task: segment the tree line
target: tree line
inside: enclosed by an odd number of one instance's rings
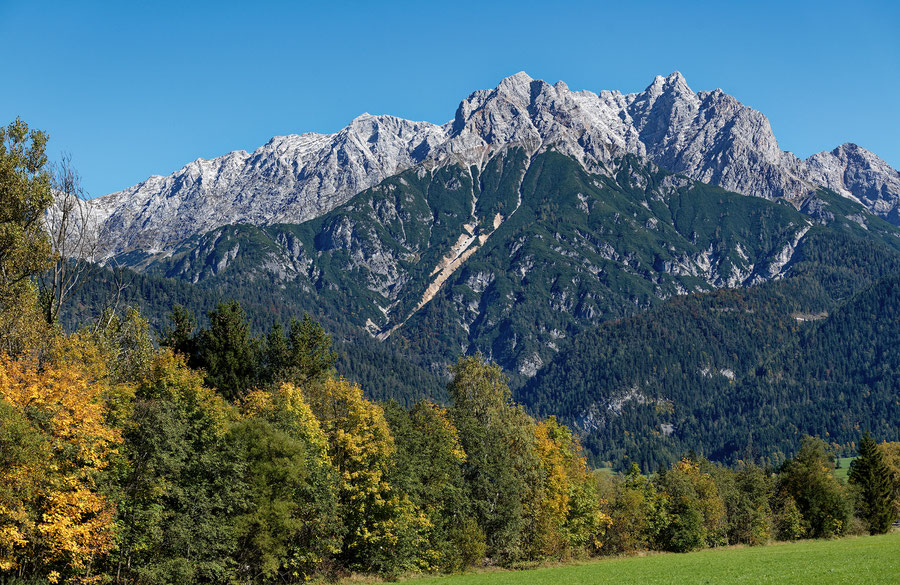
[[[452,368],[448,407],[423,400],[410,408],[367,400],[358,385],[335,375],[328,339],[310,318],[294,324],[290,336],[271,332],[260,356],[280,353],[287,359],[257,363],[262,375],[244,386],[232,384],[234,363],[224,359],[198,371],[188,365],[193,356],[152,344],[146,323],[135,311],[108,319],[105,327],[68,335],[52,334],[38,352],[4,357],[0,365],[0,444],[2,448],[0,506],[0,569],[7,575],[58,582],[173,583],[292,582],[364,572],[390,577],[408,573],[453,572],[487,564],[520,567],[536,562],[652,550],[683,552],[705,547],[886,531],[897,517],[900,488],[900,444],[879,444],[864,434],[846,486],[833,475],[833,456],[824,442],[807,436],[798,453],[777,470],[746,463],[730,468],[691,454],[648,477],[635,466],[625,475],[588,468],[576,436],[553,418],[535,420],[513,401],[502,370],[479,355],[461,358]],[[218,344],[212,326],[191,337]],[[208,381],[224,380],[221,391]]]

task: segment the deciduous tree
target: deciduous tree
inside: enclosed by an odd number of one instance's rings
[[[60,161],[52,167],[52,186],[54,200],[45,217],[44,225],[50,239],[52,261],[49,269],[43,272],[40,279],[42,308],[47,322],[53,324],[57,322],[62,306],[84,283],[83,276],[90,267],[98,246],[98,239],[95,224],[92,220],[92,208],[88,203],[88,198],[81,185],[80,175],[72,164],[70,155],[64,153]]]
[[[104,399],[108,392],[106,380],[93,374],[98,370],[70,362],[46,363],[40,368],[30,360],[16,360],[0,356],[0,398],[11,426],[6,432],[19,436],[22,443],[10,455],[14,460],[11,467],[2,469],[0,473],[12,475],[4,480],[4,485],[18,485],[16,502],[5,505],[0,529],[10,535],[13,546],[7,546],[2,561],[6,568],[19,568],[19,574],[40,575],[54,580],[59,574],[90,576],[94,562],[110,550],[114,542],[113,507],[98,487],[99,476],[108,465],[121,441],[119,430],[109,427]]]
[[[339,378],[329,378],[320,384],[313,383],[304,388],[311,406],[329,441],[329,452],[339,476],[338,489],[339,507],[346,529],[340,557],[350,568],[392,575],[400,571],[425,568],[427,561],[420,556],[421,548],[426,545],[430,522],[425,514],[416,509],[408,497],[391,486],[388,480],[395,444],[381,407],[365,399],[359,386]]]
[[[540,461],[541,479],[537,500],[529,508],[530,556],[537,558],[549,558],[566,559],[574,554],[598,551],[602,544],[602,538],[610,519],[601,509],[603,502],[588,470],[579,445],[568,428],[558,423],[554,416],[534,426],[536,452]]]
[[[426,514],[431,525],[427,550],[431,567],[449,570],[460,570],[484,557],[483,535],[479,538],[471,519],[470,506],[467,499],[462,466],[467,458],[460,442],[459,434],[446,409],[424,400],[407,411],[394,401],[385,405],[385,412],[396,446],[389,478],[392,485],[401,492],[407,494],[414,505]]]
[[[237,411],[218,394],[204,385],[202,374],[187,368],[183,357],[167,350],[156,355],[150,365],[148,377],[137,389],[133,415],[127,427],[125,453],[129,464],[120,478],[121,493],[118,499],[118,516],[121,532],[118,546],[111,558],[116,579],[131,579],[148,583],[185,583],[226,582],[235,576],[232,559],[238,545],[234,519],[243,504],[247,488],[242,476],[243,462],[227,439],[230,423],[237,419]]]
[[[36,291],[30,279],[50,266],[51,249],[49,239],[43,228],[44,214],[53,201],[51,191],[51,176],[47,169],[46,144],[48,136],[40,131],[31,129],[18,117],[15,122],[0,128],[0,348],[11,354],[19,353],[35,343],[39,336],[35,329],[34,317],[38,316]]]
[[[252,391],[242,403],[246,418],[231,429],[231,436],[243,460],[247,491],[242,512],[235,519],[238,541],[236,561],[243,579],[279,582],[309,579],[340,551],[343,533],[338,504],[338,477],[328,454],[328,440],[300,390],[286,383],[275,391]]]
[[[668,550],[683,552],[703,547],[725,544],[726,530],[726,509],[713,477],[703,469],[697,460],[685,457],[659,476],[656,481],[658,488],[664,495],[667,502],[667,513],[669,520],[661,535],[661,544]]]
[[[802,439],[801,448],[794,458],[784,463],[779,476],[779,490],[782,498],[792,498],[803,517],[803,526],[805,535],[813,537],[830,537],[843,534],[846,530],[850,515],[850,507],[846,490],[833,474],[833,455],[822,440],[807,436]]]
[[[536,501],[541,479],[540,461],[535,448],[534,421],[518,406],[512,403],[510,390],[500,366],[485,361],[481,355],[461,357],[451,369],[453,379],[447,387],[453,403],[451,414],[467,456],[464,468],[467,487],[474,516],[487,537],[487,552],[499,562],[510,563],[524,556],[526,517],[526,506]]]

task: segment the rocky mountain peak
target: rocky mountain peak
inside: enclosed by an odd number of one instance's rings
[[[900,173],[875,154],[856,144],[847,142],[830,151],[818,153],[809,157],[805,162],[810,174],[810,179],[843,195],[857,200],[870,208],[873,212],[886,218],[893,223],[900,224]]]
[[[645,94],[656,97],[665,93],[671,93],[683,95],[692,94],[693,96],[694,92],[689,87],[685,78],[679,71],[675,71],[667,76],[657,75],[652,84],[645,89]]]
[[[630,152],[669,170],[740,193],[768,198],[801,199],[821,185],[864,203],[874,212],[900,224],[900,175],[877,156],[851,143],[803,161],[781,150],[766,117],[720,90],[694,92],[678,70],[666,77],[658,76],[644,91],[636,93],[573,91],[562,81],[552,85],[520,72],[503,79],[494,89],[476,91],[460,102],[453,120],[443,125],[364,113],[336,134],[305,134],[276,137],[252,153],[236,151],[211,160],[198,159],[168,177],[152,178],[122,192],[99,198],[94,203],[107,255],[148,249],[169,250],[184,238],[232,223],[298,223],[326,213],[358,193],[392,175],[428,160],[437,165],[460,162],[481,167],[495,154],[512,145],[521,146],[532,156],[549,147],[575,159],[591,171],[602,172],[611,162]]]
[[[887,164],[876,155],[870,151],[852,142],[847,142],[832,150],[831,154],[839,158],[846,160],[852,160],[858,164],[871,168],[881,167]]]
[[[530,96],[531,86],[535,80],[523,71],[521,71],[505,78],[497,85],[496,92],[499,94],[511,95],[521,99],[526,99]]]

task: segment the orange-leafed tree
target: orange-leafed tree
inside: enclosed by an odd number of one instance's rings
[[[90,578],[95,561],[109,551],[114,542],[113,507],[98,489],[98,479],[116,452],[121,440],[120,432],[109,424],[105,399],[109,394],[109,386],[97,371],[78,363],[61,360],[38,367],[31,360],[15,360],[3,355],[0,359],[0,394],[8,420],[13,422],[0,439],[9,442],[19,436],[22,440],[13,462],[0,468],[4,486],[18,486],[15,497],[6,497],[0,508],[0,530],[11,537],[3,548],[0,568],[23,575],[41,575],[53,581],[62,576]]]

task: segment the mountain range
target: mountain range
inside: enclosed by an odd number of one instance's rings
[[[900,174],[868,150],[849,143],[802,160],[780,149],[766,117],[720,90],[694,92],[678,71],[666,77],[658,76],[643,92],[624,94],[617,91],[572,91],[562,82],[551,85],[520,72],[501,81],[495,89],[474,92],[461,102],[452,120],[442,125],[364,114],[337,133],[328,135],[312,133],[274,138],[254,152],[236,151],[211,160],[198,159],[167,177],[154,176],[126,190],[95,199],[95,218],[102,232],[105,257],[134,251],[169,252],[186,238],[229,224],[270,225],[280,223],[299,223],[323,215],[386,178],[418,165],[441,166],[457,163],[482,169],[499,151],[519,145],[531,156],[551,148],[578,161],[589,171],[609,175],[611,162],[631,153],[670,171],[738,193],[772,199],[785,198],[797,206],[805,204],[818,187],[825,187],[855,201],[896,225],[900,222]]]
[[[843,352],[834,320],[845,314],[889,316],[892,311],[852,309],[855,295],[885,296],[900,265],[900,174],[872,153],[850,143],[802,160],[779,148],[766,117],[719,90],[695,93],[677,71],[637,93],[572,91],[562,82],[551,85],[520,73],[504,79],[495,89],[477,91],[461,102],[452,121],[439,125],[364,114],[338,133],[278,137],[252,153],[239,151],[208,161],[196,160],[177,172],[92,201],[104,261],[131,273],[136,286],[124,294],[160,328],[173,301],[207,312],[216,298],[240,298],[258,331],[307,310],[326,325],[343,353],[342,372],[363,382],[373,396],[408,402],[425,396],[440,400],[447,367],[458,355],[480,352],[504,367],[520,400],[536,413],[557,415],[576,428],[596,460],[620,466],[630,456],[649,469],[697,446],[725,460],[748,448],[739,434],[748,428],[769,429],[756,437],[766,457],[788,448],[801,432],[829,433],[849,445],[855,425],[876,423],[889,432],[900,432],[900,425],[883,420],[896,403],[893,385],[879,391],[879,419],[852,397],[843,418],[823,419],[821,410],[807,409],[801,426],[768,407],[787,407],[797,386],[817,387],[816,372],[793,367],[790,351],[814,358],[816,345]],[[65,318],[72,325],[96,312],[110,273],[99,269]],[[860,331],[876,331],[874,347],[883,348],[896,332],[868,326],[863,318]],[[841,380],[839,395],[866,393],[858,381]],[[751,397],[769,396],[762,407]],[[816,339],[818,328],[833,332]]]

